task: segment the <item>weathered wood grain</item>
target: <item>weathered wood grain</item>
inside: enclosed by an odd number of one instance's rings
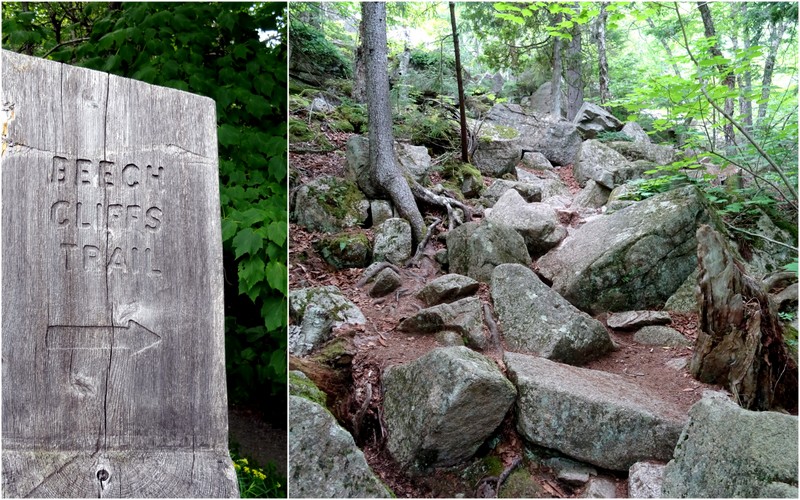
[[[698,278],[699,330],[689,370],[694,377],[703,382],[721,384],[733,394],[738,404],[744,408],[761,411],[779,407],[791,411],[796,410],[798,401],[798,386],[797,365],[784,344],[782,327],[777,315],[777,308],[764,288],[746,273],[743,264],[722,236],[708,225],[701,225],[697,231],[699,274]]]
[[[237,496],[237,481],[227,450],[227,399],[224,368],[223,297],[215,106],[211,99],[97,72],[3,51],[3,101],[8,109],[2,161],[2,401],[3,489],[6,496]],[[103,466],[110,477],[101,485],[96,468]]]

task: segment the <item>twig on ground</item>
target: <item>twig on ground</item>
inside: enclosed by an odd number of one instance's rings
[[[353,422],[356,440],[360,439],[361,429],[363,419],[367,411],[372,400],[372,384],[368,381],[365,387],[365,398],[361,406],[358,411],[354,417],[354,422]]]
[[[488,476],[481,479],[476,486],[476,497],[481,498],[497,498],[501,487],[513,470],[520,465],[522,461],[522,457],[516,457],[509,466],[505,468],[499,476]]]
[[[772,243],[779,245],[794,251],[796,253],[798,252],[798,248],[792,246],[775,240],[763,235],[755,233],[750,232],[740,228],[736,227],[726,221],[722,221],[726,226],[735,231],[751,236],[760,238]]]

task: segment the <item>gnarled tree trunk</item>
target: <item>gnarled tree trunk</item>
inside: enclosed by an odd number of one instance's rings
[[[698,245],[700,322],[698,336],[689,368],[693,376],[703,382],[721,384],[734,394],[741,407],[754,410],[768,410],[775,407],[782,407],[788,410],[796,410],[798,385],[797,364],[789,354],[783,341],[782,327],[777,318],[776,308],[761,285],[745,273],[744,268],[723,237],[707,225],[701,225],[697,232]]]
[[[370,175],[382,189],[388,193],[401,216],[409,221],[415,242],[420,242],[425,237],[425,224],[408,183],[394,160],[392,121],[389,86],[387,54],[386,23],[386,7],[384,3],[374,2],[366,2],[361,5],[364,25],[364,37],[363,42],[367,83],[366,89],[367,93],[370,154]]]

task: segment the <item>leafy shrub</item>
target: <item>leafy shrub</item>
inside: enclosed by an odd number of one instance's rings
[[[305,70],[315,70],[314,72],[328,76],[344,78],[351,76],[352,62],[332,43],[328,39],[323,32],[311,26],[293,18],[290,23],[291,42],[292,46],[292,59],[291,63],[293,68],[299,65]]]

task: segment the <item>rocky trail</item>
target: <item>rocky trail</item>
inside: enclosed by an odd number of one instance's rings
[[[364,163],[358,136],[321,128],[328,150],[315,152],[314,143],[293,143],[289,158],[293,177],[290,264],[290,364],[292,393],[325,404],[340,426],[327,414],[294,397],[290,406],[290,495],[387,496],[389,490],[399,497],[648,497],[664,494],[728,495],[720,470],[707,448],[684,446],[685,459],[712,461],[703,477],[687,480],[675,445],[705,423],[718,421],[725,412],[732,429],[752,416],[731,402],[730,385],[700,383],[689,371],[700,330],[695,287],[698,279],[695,231],[702,224],[720,227],[692,186],[679,186],[641,202],[625,198],[626,181],[644,177],[654,162],[668,162],[675,152],[645,139],[619,141],[616,149],[591,138],[609,127],[594,109],[578,127],[562,120],[545,121],[517,105],[495,105],[475,160],[482,175],[447,179],[422,147],[395,145],[399,164],[446,193],[459,189],[478,210],[473,222],[451,229],[444,211],[422,207],[434,234],[415,263],[404,265],[411,256],[410,231],[387,202],[366,198],[357,188]],[[747,495],[797,493],[797,461],[772,467],[767,475],[729,487]],[[797,417],[769,412],[770,423],[751,423],[754,436],[780,429],[787,441],[763,444],[796,454]],[[753,273],[773,273],[784,254],[770,247],[747,264]],[[512,127],[524,140],[493,134],[492,128]],[[726,437],[713,438],[714,453],[726,451]],[[633,123],[625,125],[630,136],[641,136]],[[746,453],[732,444],[727,453]],[[327,443],[320,435],[338,436]]]

